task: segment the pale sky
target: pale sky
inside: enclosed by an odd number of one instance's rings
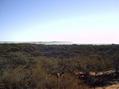
[[[76,43],[91,44],[110,44],[114,43],[115,44],[119,44],[119,0],[0,0],[0,41],[68,41]]]

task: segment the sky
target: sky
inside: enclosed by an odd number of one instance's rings
[[[0,0],[0,41],[14,41],[18,42],[43,41],[69,41],[74,43],[87,44],[119,44],[119,0]]]

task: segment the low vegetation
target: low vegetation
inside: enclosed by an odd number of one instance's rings
[[[30,44],[0,44],[0,89],[90,89],[100,85],[102,86],[103,84],[107,83],[108,79],[110,78],[112,79],[108,81],[110,81],[114,79],[118,79],[119,65],[119,45],[50,45]],[[102,76],[100,75],[102,77],[96,77],[96,76],[99,72],[101,73],[102,71]],[[107,74],[106,75],[105,71],[113,71],[113,73]],[[95,85],[97,81],[99,85]],[[100,78],[101,82],[98,81]],[[107,76],[109,77],[104,77]]]

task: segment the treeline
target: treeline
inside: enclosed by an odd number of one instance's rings
[[[90,87],[80,80],[78,75],[76,75],[80,72],[100,72],[110,70],[116,70],[117,73],[119,70],[119,45],[49,45],[29,44],[0,44],[0,86],[4,89],[89,89]]]

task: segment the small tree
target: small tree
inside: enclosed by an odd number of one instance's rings
[[[115,58],[117,59],[114,59],[113,63],[113,67],[114,67],[116,73],[119,73],[119,58]]]

